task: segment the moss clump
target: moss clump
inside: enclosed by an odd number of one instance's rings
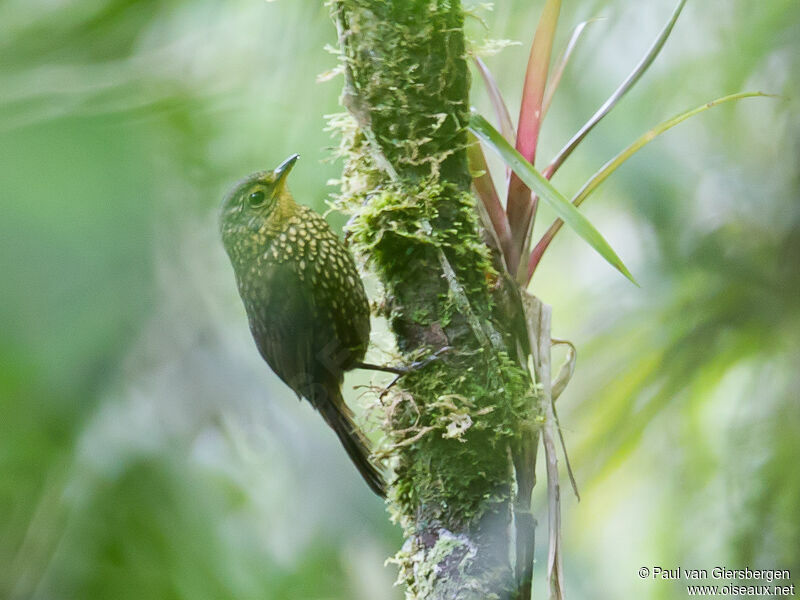
[[[347,226],[347,235],[353,250],[365,259],[384,284],[387,294],[386,306],[401,350],[410,352],[425,344],[436,346],[431,336],[408,335],[419,325],[435,324],[443,329],[453,325],[449,344],[462,343],[469,332],[465,324],[453,318],[459,309],[446,282],[441,277],[441,256],[445,257],[455,274],[458,283],[477,318],[487,322],[491,317],[492,301],[487,282],[497,277],[488,249],[481,239],[475,200],[471,193],[452,183],[438,180],[431,176],[423,180],[392,180],[382,171],[366,137],[354,119],[345,115],[334,115],[329,128],[342,136],[338,154],[345,159],[345,168],[333,207],[352,216]],[[441,346],[446,341],[440,336]]]
[[[337,205],[340,209],[358,207],[347,227],[349,238],[355,251],[366,258],[384,282],[391,284],[407,280],[410,268],[419,263],[437,263],[436,252],[443,251],[458,277],[459,282],[470,300],[481,300],[476,306],[486,305],[487,278],[495,275],[488,249],[477,236],[476,208],[471,194],[454,192],[446,186],[432,181],[425,181],[412,187],[391,183],[371,191],[349,190],[349,195],[342,195]]]
[[[486,336],[486,330],[502,329],[502,324],[492,323],[493,306],[490,282],[498,278],[481,237],[466,157],[469,78],[463,32],[463,13],[459,0],[336,0],[330,3],[337,26],[346,82],[342,101],[351,114],[332,117],[331,126],[341,137],[339,152],[346,162],[334,206],[352,217],[347,227],[350,244],[382,281],[385,298],[380,304],[387,315],[401,352],[410,360],[450,345],[453,349],[423,369],[404,377],[381,402],[395,477],[390,490],[390,511],[406,532],[407,542],[396,558],[411,598],[504,598],[513,580],[508,562],[507,520],[509,515],[512,477],[508,449],[531,426],[532,394],[529,378],[502,347],[502,336]]]
[[[467,189],[469,185],[469,175],[465,168],[466,125],[469,114],[468,98],[470,81],[463,31],[463,12],[459,2],[454,0],[335,0],[331,5],[339,30],[340,44],[348,79],[344,102],[361,127],[372,132],[380,151],[404,180],[433,178],[451,181]]]
[[[395,478],[392,488],[392,512],[406,528],[414,528],[420,504],[427,506],[429,519],[463,526],[480,517],[487,500],[499,501],[508,499],[510,475],[506,447],[517,438],[521,425],[533,426],[530,417],[533,400],[530,382],[506,356],[481,349],[473,355],[457,358],[455,363],[440,365],[436,363],[406,377],[402,389],[384,399],[387,436],[396,457]]]

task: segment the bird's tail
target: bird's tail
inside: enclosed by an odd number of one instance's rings
[[[385,482],[382,474],[370,459],[370,453],[369,442],[353,420],[353,413],[345,403],[342,397],[339,385],[334,385],[328,391],[328,398],[321,402],[313,402],[327,423],[336,433],[350,458],[369,487],[380,497],[385,497]]]

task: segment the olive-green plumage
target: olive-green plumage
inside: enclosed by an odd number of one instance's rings
[[[247,313],[251,331],[261,355],[280,378],[300,396],[307,398],[335,431],[349,455],[368,484],[378,495],[383,495],[384,484],[381,474],[370,461],[368,443],[356,426],[341,394],[342,374],[363,360],[369,340],[370,330],[369,307],[364,288],[351,255],[323,218],[312,210],[295,202],[286,185],[287,176],[297,158],[295,154],[275,170],[256,173],[241,181],[225,199],[221,216],[221,231],[224,245],[232,263],[239,291]]]

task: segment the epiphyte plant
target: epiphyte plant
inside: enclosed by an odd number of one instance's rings
[[[502,254],[507,270],[521,286],[528,287],[544,253],[565,222],[607,261],[632,281],[631,274],[605,239],[576,209],[623,163],[655,138],[687,119],[720,104],[749,97],[769,95],[761,92],[746,92],[730,94],[681,113],[655,126],[602,166],[569,200],[550,184],[550,180],[591,131],[619,102],[647,71],[666,43],[686,3],[681,0],[657,38],[628,76],[588,120],[564,145],[541,171],[535,167],[540,128],[576,44],[590,21],[583,22],[575,27],[568,43],[553,68],[548,68],[561,5],[560,0],[548,0],[536,31],[525,76],[518,126],[515,131],[503,97],[491,72],[477,55],[474,60],[489,94],[500,131],[478,114],[473,114],[470,124],[471,132],[499,155],[511,171],[506,191],[505,206],[500,200],[500,192],[490,176],[481,146],[476,143],[470,146],[470,163],[474,176],[474,186],[486,216],[485,220]],[[530,242],[540,198],[559,215],[535,245]]]
[[[499,262],[510,280],[518,287],[527,324],[530,372],[535,384],[546,391],[539,397],[539,416],[544,421],[540,432],[532,432],[522,444],[515,461],[519,515],[515,515],[518,542],[516,564],[518,599],[529,599],[531,590],[534,524],[524,517],[530,507],[537,444],[541,438],[547,467],[549,542],[547,568],[549,598],[563,598],[564,591],[560,523],[560,498],[555,436],[563,443],[554,403],[568,381],[574,368],[574,348],[570,345],[566,366],[550,385],[549,348],[559,342],[550,339],[549,308],[527,291],[546,250],[565,223],[609,263],[635,284],[633,276],[606,240],[578,208],[599,186],[629,158],[661,134],[689,118],[721,104],[745,98],[768,95],[760,92],[732,93],[681,113],[653,127],[608,161],[568,199],[549,181],[592,130],[642,77],[663,48],[687,2],[679,0],[670,18],[648,50],[621,84],[549,162],[540,170],[535,167],[541,127],[570,58],[589,21],[582,22],[574,28],[566,46],[551,68],[551,55],[561,7],[561,0],[546,0],[535,34],[525,75],[519,118],[515,128],[502,94],[490,70],[477,54],[473,59],[490,99],[497,125],[493,127],[484,117],[473,111],[469,126],[472,135],[468,155],[482,221]],[[507,183],[504,191],[497,187],[491,177],[482,146],[478,140],[498,154],[506,165]],[[532,236],[540,199],[558,216],[534,244]],[[567,471],[576,494],[577,487],[564,449]]]

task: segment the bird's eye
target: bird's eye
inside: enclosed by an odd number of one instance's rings
[[[251,207],[257,207],[263,204],[266,196],[264,192],[260,190],[253,192],[249,195],[248,200]]]

